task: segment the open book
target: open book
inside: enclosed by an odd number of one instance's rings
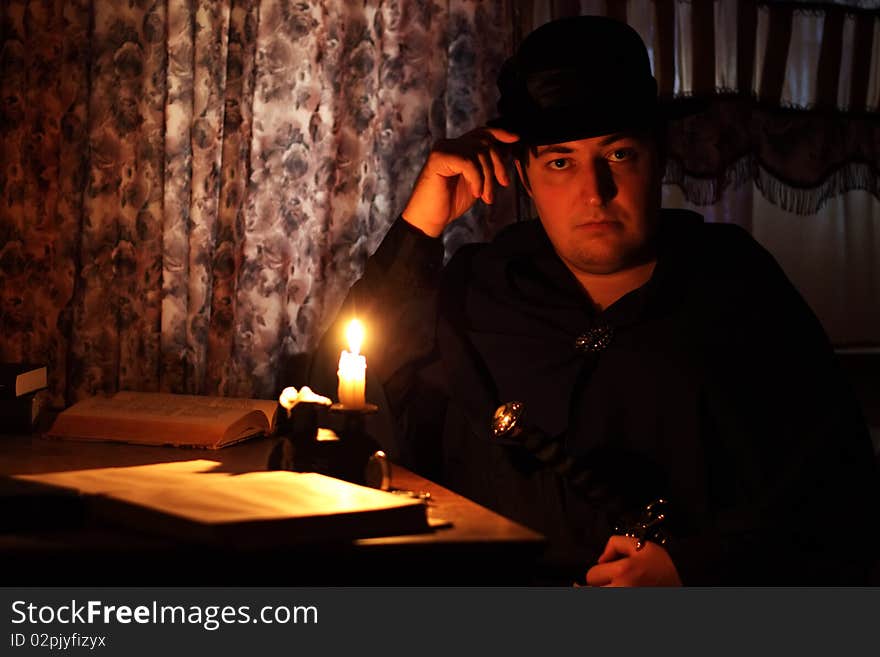
[[[277,401],[144,392],[121,391],[110,397],[94,397],[83,400],[60,413],[47,435],[60,438],[113,441],[152,445],[168,445],[216,449],[264,433],[268,435],[274,432],[277,407]]]
[[[238,474],[214,470],[222,465],[209,459],[178,462],[13,476],[17,480],[77,491],[83,498],[90,515],[141,531],[152,532],[192,541],[245,547],[268,546],[425,532],[429,530],[425,505],[421,501],[309,472],[269,471]]]

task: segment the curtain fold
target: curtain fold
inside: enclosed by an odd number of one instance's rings
[[[237,387],[232,368],[235,354],[233,328],[237,305],[238,273],[241,269],[243,240],[245,235],[244,206],[251,169],[250,164],[251,138],[253,120],[254,74],[257,46],[258,5],[256,0],[233,0],[230,11],[226,67],[226,83],[223,105],[219,195],[212,265],[212,280],[205,364],[206,371],[204,391],[208,394],[235,394]]]

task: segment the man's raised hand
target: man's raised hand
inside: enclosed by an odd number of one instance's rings
[[[486,203],[493,203],[496,183],[506,186],[510,185],[510,178],[504,164],[503,150],[506,145],[518,141],[518,135],[496,128],[479,128],[455,139],[441,140],[435,144],[418,177],[411,196],[403,213],[403,217],[407,222],[433,237],[439,236],[447,225],[468,210],[480,198]]]

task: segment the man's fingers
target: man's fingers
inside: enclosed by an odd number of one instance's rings
[[[604,564],[599,564],[592,567],[586,572],[586,583],[590,586],[606,586],[612,583],[619,572],[620,566],[618,562],[611,562]]]
[[[479,152],[477,155],[482,170],[483,182],[483,186],[481,196],[484,202],[491,204],[493,199],[493,184],[494,176],[489,157],[484,152]]]
[[[590,584],[590,573],[595,571],[594,576],[597,582],[608,581],[596,585],[603,586],[681,586],[682,582],[674,563],[665,548],[653,542],[647,542],[641,551],[636,549],[637,539],[625,536],[613,536],[609,540],[603,553],[600,557],[597,565],[588,571],[587,580]]]
[[[613,535],[608,541],[602,554],[598,559],[598,563],[601,564],[632,555],[636,550],[637,541],[634,538],[620,535]]]
[[[472,196],[476,198],[482,196],[484,187],[483,172],[482,168],[469,159],[464,157],[447,155],[443,163],[443,166],[436,171],[441,175],[448,178],[460,175],[464,178]]]
[[[481,128],[473,131],[462,138],[451,140],[443,140],[437,143],[432,157],[435,163],[429,170],[444,177],[451,178],[458,175],[463,177],[472,196],[490,204],[494,201],[495,181],[505,187],[511,183],[502,155],[502,145],[517,141],[520,137],[505,130],[494,128]]]
[[[510,182],[506,167],[499,151],[498,146],[514,143],[519,140],[519,136],[515,134],[499,128],[486,128],[481,130],[482,134],[491,137],[490,139],[483,137],[481,140],[488,151],[491,159],[494,176],[502,186],[508,186]]]
[[[507,172],[506,168],[498,152],[494,149],[490,149],[490,153],[495,177],[501,185],[508,186],[510,181]]]
[[[484,174],[483,167],[476,164],[469,160],[466,160],[462,170],[462,174],[468,182],[472,195],[476,198],[482,197],[484,190]]]
[[[516,134],[500,128],[486,128],[485,131],[489,133],[494,139],[504,143],[513,143],[519,140],[519,136]]]

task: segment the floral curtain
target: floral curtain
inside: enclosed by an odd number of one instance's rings
[[[511,49],[512,17],[507,3],[484,0],[400,0],[330,1],[252,0],[10,0],[0,5],[0,337],[0,360],[47,362],[54,401],[58,406],[95,393],[126,389],[268,397],[295,380],[296,372],[397,213],[433,140],[482,124],[494,112],[496,71]],[[447,236],[450,251],[461,242],[486,237],[512,216],[510,195],[494,211],[472,216]]]
[[[880,0],[849,0],[802,2],[746,0],[557,0],[546,2],[526,1],[516,3],[517,38],[554,17],[582,14],[607,14],[632,24],[647,44],[661,96],[669,103],[700,103],[705,111],[671,123],[669,132],[670,156],[665,182],[679,185],[688,201],[703,205],[717,202],[725,191],[751,181],[772,203],[799,214],[814,214],[826,200],[849,190],[864,189],[880,199]]]

